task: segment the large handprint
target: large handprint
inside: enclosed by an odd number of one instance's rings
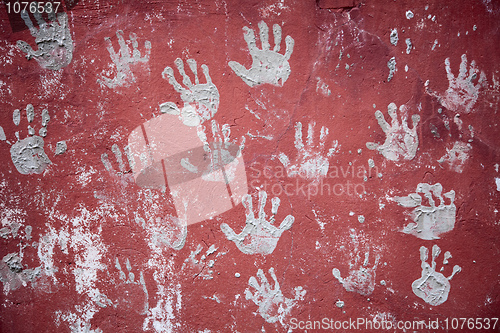
[[[260,315],[269,323],[274,323],[279,320],[282,325],[285,318],[298,300],[302,300],[306,292],[301,286],[295,288],[295,295],[294,299],[285,298],[282,293],[273,268],[272,267],[268,270],[274,282],[274,289],[271,285],[261,269],[258,269],[257,276],[261,281],[260,285],[255,277],[249,277],[249,286],[255,289],[254,294],[248,289],[245,290],[245,298],[248,300],[252,300],[259,308]]]
[[[325,145],[328,134],[328,128],[322,126],[320,133],[319,145],[313,145],[313,134],[315,122],[311,122],[308,127],[307,141],[307,145],[305,148],[302,137],[302,126],[301,122],[297,122],[295,128],[296,128],[295,137],[295,144],[298,154],[296,158],[295,163],[291,165],[288,156],[283,153],[279,153],[279,159],[286,169],[288,177],[294,177],[298,175],[305,178],[312,179],[318,179],[327,175],[329,164],[328,158],[335,152],[338,146],[338,141],[332,141],[332,148],[327,149]]]
[[[103,82],[99,78],[96,82],[103,83],[110,88],[114,88],[118,86],[126,85],[135,81],[135,77],[129,65],[148,62],[151,51],[151,44],[149,41],[145,41],[145,52],[144,57],[141,57],[141,53],[138,49],[137,35],[134,33],[130,33],[130,40],[132,43],[133,50],[132,52],[123,37],[123,31],[119,30],[116,33],[120,47],[119,52],[115,52],[110,38],[105,36],[106,47],[114,64],[115,64],[117,71],[116,77],[112,79],[102,75]]]
[[[214,116],[218,109],[219,103],[219,93],[209,74],[208,67],[204,64],[200,65],[206,78],[207,83],[200,83],[198,78],[197,65],[195,59],[188,59],[187,62],[194,75],[195,81],[194,85],[189,77],[185,72],[183,61],[178,57],[175,62],[179,72],[183,78],[183,83],[187,88],[182,87],[175,79],[174,72],[171,67],[166,67],[162,73],[162,77],[168,80],[175,90],[181,94],[181,98],[184,102],[184,107],[180,111],[174,103],[170,102],[163,103],[160,108],[163,113],[178,115],[184,124],[188,126],[197,126],[205,121],[210,119]]]
[[[377,110],[375,116],[379,125],[386,135],[386,139],[383,145],[371,142],[366,143],[367,148],[373,150],[378,150],[385,158],[393,161],[397,161],[401,158],[409,161],[415,157],[419,144],[417,132],[417,125],[420,120],[420,116],[415,114],[411,118],[414,126],[410,129],[407,123],[407,110],[405,105],[401,105],[399,109],[401,114],[402,125],[398,122],[397,107],[395,103],[390,103],[388,106],[388,113],[392,120],[390,126],[386,121],[384,116],[381,111]]]
[[[246,209],[246,224],[243,230],[240,234],[236,234],[231,227],[226,224],[221,224],[221,228],[228,240],[233,241],[240,250],[246,254],[252,254],[259,253],[265,255],[269,254],[273,252],[282,233],[286,230],[290,229],[294,221],[293,215],[287,215],[278,228],[274,226],[275,216],[279,208],[280,200],[276,197],[272,199],[272,216],[268,222],[264,210],[268,194],[264,191],[259,191],[259,213],[257,218],[255,218],[252,205],[252,199],[250,194],[241,200]]]
[[[38,51],[34,51],[32,47],[26,42],[21,40],[17,41],[18,48],[25,53],[27,59],[35,58],[41,67],[53,70],[58,70],[68,65],[72,61],[73,43],[68,25],[68,18],[66,13],[61,13],[57,14],[57,22],[55,12],[51,11],[48,15],[50,22],[48,25],[43,18],[41,14],[37,11],[33,14],[39,26],[39,29],[35,28],[29,16],[28,12],[22,10],[21,16],[33,36],[38,47]]]
[[[233,70],[245,83],[251,87],[262,84],[267,83],[279,86],[283,86],[285,82],[288,78],[291,72],[290,66],[288,61],[293,51],[294,41],[290,35],[285,38],[286,50],[284,55],[279,54],[282,34],[281,27],[276,24],[273,27],[274,39],[275,45],[273,50],[270,50],[268,25],[262,21],[258,24],[260,31],[260,38],[262,49],[257,49],[254,31],[248,27],[244,27],[244,38],[247,43],[250,54],[252,57],[252,67],[247,69],[239,63],[234,61],[230,61],[229,65]]]
[[[449,84],[449,86],[444,95],[440,95],[430,90],[428,86],[429,82],[427,80],[425,84],[426,92],[430,95],[437,97],[441,104],[448,109],[453,111],[469,113],[472,109],[478,98],[479,90],[486,85],[486,75],[482,70],[478,80],[477,77],[479,71],[474,60],[471,62],[468,76],[467,73],[467,59],[466,54],[462,54],[460,67],[458,76],[456,78],[451,71],[450,61],[449,57],[445,59],[445,67]],[[477,83],[472,83],[477,79]]]

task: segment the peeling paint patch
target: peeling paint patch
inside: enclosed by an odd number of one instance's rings
[[[413,46],[411,41],[410,38],[406,38],[405,42],[406,44],[406,54],[410,54],[411,51]]]

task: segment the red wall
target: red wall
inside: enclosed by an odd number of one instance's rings
[[[499,194],[500,4],[496,1],[286,1],[81,1],[71,5],[62,2],[56,20],[46,14],[20,17],[12,0],[0,9],[0,159],[0,279],[2,283],[0,332],[303,332],[338,331],[376,331],[379,324],[390,332],[409,331],[426,332],[451,331],[463,322],[452,318],[472,318],[460,331],[498,331],[499,297]],[[275,46],[278,31],[282,31],[279,51]],[[422,320],[431,327],[408,326]]]

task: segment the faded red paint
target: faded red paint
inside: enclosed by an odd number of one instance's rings
[[[21,175],[11,161],[9,143],[0,142],[2,164],[1,219],[3,229],[15,221],[21,225],[15,238],[12,233],[1,239],[0,257],[23,250],[22,271],[41,265],[37,248],[47,242],[50,231],[99,236],[99,240],[70,241],[66,247],[57,240],[52,254],[54,276],[42,273],[34,282],[2,294],[1,332],[85,332],[100,329],[105,332],[155,331],[152,310],[162,302],[172,302],[171,318],[163,317],[164,331],[185,332],[287,332],[292,320],[357,319],[414,320],[499,317],[498,250],[499,193],[494,178],[500,178],[498,137],[499,77],[499,38],[500,6],[494,1],[464,1],[394,2],[389,1],[267,1],[247,3],[236,1],[119,2],[81,1],[67,13],[74,46],[72,63],[57,72],[42,68],[35,60],[28,61],[15,43],[21,39],[36,47],[29,30],[12,32],[4,6],[1,12],[1,125],[10,143],[17,141],[13,133],[19,130],[21,139],[27,136],[26,104],[34,104],[36,133],[40,127],[42,109],[47,108],[50,115],[44,149],[52,163],[43,174]],[[220,229],[223,222],[239,234],[245,226],[245,209],[241,204],[209,220],[188,226],[185,247],[176,251],[160,241],[162,252],[156,255],[148,244],[153,227],[179,233],[174,202],[169,190],[148,192],[137,185],[125,157],[125,172],[121,173],[111,148],[116,143],[123,153],[131,131],[161,115],[159,105],[169,101],[182,108],[182,98],[162,75],[166,66],[173,67],[178,81],[182,80],[174,64],[176,58],[197,60],[200,82],[206,82],[199,65],[206,64],[221,97],[214,119],[220,124],[230,124],[232,139],[246,138],[243,154],[249,193],[253,198],[253,210],[258,214],[258,186],[267,191],[266,214],[271,216],[271,198],[281,198],[275,226],[291,214],[296,219],[290,229],[283,232],[272,254],[244,254]],[[291,36],[295,43],[289,62],[292,72],[282,87],[265,84],[249,88],[227,64],[233,60],[248,68],[253,64],[241,29],[246,26],[254,30],[260,48],[258,22],[268,23],[273,48],[272,24],[282,26],[281,55],[285,52],[285,36]],[[389,199],[413,194],[419,183],[442,184],[443,194],[454,189],[456,210],[455,227],[435,240],[424,240],[400,231],[412,220],[409,209]],[[339,147],[329,159],[329,174],[317,183],[324,193],[310,193],[312,180],[288,177],[278,157],[280,152],[295,159],[295,124],[300,121],[305,142],[308,124],[315,121],[314,140],[319,138],[321,125],[329,129],[327,144],[337,139]],[[377,151],[367,149],[366,142],[384,143],[386,137],[373,113],[379,109],[389,123],[388,104],[407,106],[409,127],[412,115],[419,114],[418,149],[413,160],[390,161]],[[445,251],[453,255],[442,272],[447,278],[456,264],[462,268],[450,282],[451,287],[447,301],[434,307],[415,295],[411,283],[421,277],[420,246],[430,249],[437,244],[443,253],[436,259],[439,271]],[[448,57],[452,73],[457,77],[463,54],[486,75],[487,82],[481,89],[471,112],[449,110],[437,96],[448,89],[445,61]],[[266,323],[254,301],[244,297],[250,279],[260,268],[274,288],[270,267],[274,268],[283,298],[294,299],[299,285],[307,292],[280,322]],[[117,30],[122,30],[127,41],[131,32],[137,33],[138,49],[144,55],[146,40],[152,42],[150,61],[129,66],[136,80],[114,90],[96,82],[104,75],[114,77],[117,71],[106,49],[106,36],[118,52]],[[90,289],[99,290],[108,300],[77,292],[82,256],[95,242],[103,252]],[[368,268],[375,268],[373,293],[366,279],[350,292],[331,273],[336,267],[344,280],[361,266],[368,250]],[[437,162],[457,141],[472,145],[460,174],[444,162]],[[127,257],[138,282],[142,271],[148,297],[139,284],[121,279],[116,259],[128,280]],[[195,265],[185,261],[200,243],[202,250]],[[55,156],[56,143],[65,139],[68,151]],[[397,71],[389,82],[388,63],[395,56]],[[107,171],[100,157],[106,152],[115,171]],[[21,109],[21,125],[12,124],[12,111]],[[390,43],[390,32],[397,27],[399,38],[397,46]],[[362,198],[355,196],[357,184],[366,190]],[[351,170],[367,169],[367,180]],[[410,37],[413,48],[407,55],[405,39]],[[200,260],[212,244],[218,249]],[[96,309],[86,320],[85,306]],[[31,240],[26,239],[26,226],[32,226]],[[358,265],[348,266],[359,253]],[[183,298],[177,307],[177,289]],[[335,305],[338,300],[345,302],[342,309]],[[407,20],[408,9],[415,15]],[[367,166],[371,158],[376,168]],[[177,242],[175,234],[167,240]],[[146,301],[150,309],[143,313]]]

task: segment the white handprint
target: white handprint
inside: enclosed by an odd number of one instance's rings
[[[266,214],[264,210],[268,194],[264,191],[259,191],[259,213],[257,218],[255,218],[252,205],[252,199],[250,194],[243,198],[242,202],[246,209],[246,225],[240,234],[236,234],[226,223],[221,224],[221,228],[228,240],[233,241],[240,250],[246,254],[254,254],[259,253],[263,255],[269,254],[273,252],[282,233],[286,230],[290,229],[294,221],[293,215],[287,215],[279,227],[274,226],[275,216],[279,208],[280,200],[276,197],[272,199],[272,214],[269,223],[266,218]]]
[[[454,266],[452,274],[446,278],[442,273],[436,272],[436,264],[435,260],[439,255],[441,251],[437,245],[432,246],[432,258],[431,265],[427,264],[428,256],[428,250],[425,246],[420,247],[420,255],[422,271],[422,275],[420,279],[415,280],[412,284],[412,289],[415,295],[416,295],[422,299],[427,303],[436,306],[442,304],[447,300],[451,286],[449,280],[451,280],[455,274],[461,271],[461,267],[457,265]],[[451,256],[450,252],[447,251],[444,255],[443,264],[447,264],[448,260]],[[441,271],[444,270],[442,266]]]
[[[33,36],[38,47],[38,51],[34,51],[32,47],[26,42],[21,40],[17,41],[18,48],[25,53],[27,59],[35,58],[41,67],[53,70],[58,70],[68,65],[72,61],[73,43],[68,25],[68,18],[65,12],[57,14],[57,22],[55,12],[51,11],[48,15],[50,22],[48,25],[37,10],[33,14],[39,26],[39,30],[34,26],[27,11],[22,11],[21,16]]]
[[[181,159],[181,165],[186,169],[193,173],[202,173],[202,179],[209,181],[222,181],[228,184],[235,179],[238,165],[238,160],[241,156],[245,141],[245,137],[243,136],[239,145],[235,144],[230,138],[230,126],[225,124],[220,128],[216,121],[212,119],[212,133],[214,141],[210,143],[207,140],[205,133],[198,133],[204,144],[204,149],[205,153],[204,160],[208,160],[209,164],[201,168],[192,164],[188,158]]]
[[[195,81],[195,85],[185,72],[183,63],[181,59],[177,58],[175,63],[184,81],[182,81],[186,88],[182,87],[176,80],[174,76],[174,70],[170,67],[166,67],[162,73],[162,77],[168,80],[175,90],[181,94],[181,98],[184,102],[184,106],[180,111],[173,101],[164,103],[159,107],[163,113],[178,115],[182,122],[188,126],[197,126],[213,117],[217,111],[219,106],[219,93],[209,74],[208,68],[204,63],[201,66],[207,82],[200,84],[197,69],[197,62],[193,59],[188,59],[187,62],[194,75]]]
[[[341,276],[340,271],[336,268],[333,269],[332,272],[334,276],[343,286],[347,291],[353,291],[365,296],[370,295],[374,291],[375,283],[376,272],[375,271],[379,260],[379,256],[376,257],[373,267],[367,267],[368,263],[369,251],[365,253],[363,265],[359,267],[359,269],[350,271],[350,275],[344,279]],[[359,253],[358,253],[355,260],[354,264],[350,263],[350,266],[359,266]]]
[[[415,223],[408,224],[402,231],[425,240],[439,239],[439,235],[454,229],[455,221],[456,206],[454,205],[455,191],[452,190],[446,193],[442,194],[443,186],[439,183],[432,185],[425,183],[421,183],[417,185],[416,192],[404,197],[394,197],[394,199],[400,206],[412,208],[416,207],[413,212],[413,218]],[[420,194],[421,192],[429,202],[429,206],[422,205],[422,198]],[[437,207],[433,197],[435,197],[440,201]],[[448,198],[450,202],[447,206],[443,197]]]
[[[298,300],[302,300],[306,292],[301,286],[295,288],[295,295],[294,299],[285,298],[282,293],[273,268],[272,267],[268,270],[274,282],[274,289],[270,284],[263,272],[262,269],[258,269],[257,276],[261,281],[260,285],[255,277],[249,277],[249,286],[255,289],[253,293],[247,288],[245,291],[245,296],[247,300],[252,300],[259,308],[260,315],[269,323],[274,323],[279,320],[282,325],[284,320]]]
[[[302,126],[301,122],[297,122],[295,126],[295,146],[298,152],[298,155],[295,160],[295,164],[291,164],[288,156],[283,153],[279,153],[279,159],[286,169],[288,177],[295,177],[298,175],[305,178],[312,179],[318,179],[327,175],[329,164],[328,158],[338,149],[338,141],[332,141],[332,148],[327,149],[325,145],[329,130],[324,126],[321,128],[319,141],[319,145],[313,145],[313,135],[315,122],[309,123],[307,135],[307,142],[305,147],[304,145],[302,135]]]
[[[230,61],[229,65],[232,69],[245,83],[251,87],[262,84],[267,83],[279,86],[283,86],[285,82],[288,78],[291,72],[290,66],[288,62],[293,51],[294,41],[290,35],[285,38],[286,50],[284,55],[279,54],[282,35],[281,27],[277,24],[274,24],[273,29],[275,46],[273,50],[270,50],[268,25],[262,21],[258,24],[260,31],[260,40],[262,45],[262,49],[257,49],[255,36],[253,30],[247,27],[243,27],[244,33],[244,38],[247,43],[250,55],[252,56],[252,67],[247,69],[239,63],[234,61]]]
[[[116,269],[119,271],[119,275],[120,279],[124,285],[121,286],[124,290],[123,296],[120,296],[120,299],[116,302],[128,305],[130,305],[127,307],[131,308],[133,304],[129,304],[135,300],[128,294],[136,294],[126,285],[136,285],[140,286],[144,295],[144,304],[142,310],[139,314],[147,314],[149,309],[149,297],[142,270],[139,275],[139,279],[137,282],[135,275],[132,271],[132,267],[128,258],[125,260],[125,264],[128,275],[124,272],[121,266],[118,258],[116,258],[115,265]],[[128,299],[132,298],[132,300]]]
[[[130,67],[131,65],[148,62],[151,51],[151,44],[149,41],[145,41],[145,54],[142,58],[138,48],[137,35],[134,33],[130,33],[130,40],[132,44],[133,50],[132,52],[124,39],[122,30],[118,30],[116,34],[120,48],[118,52],[115,52],[110,38],[105,36],[106,47],[114,64],[115,64],[117,71],[115,78],[111,79],[105,76],[102,76],[102,81],[98,78],[97,83],[104,84],[110,88],[115,88],[118,86],[123,86],[135,82],[135,77]]]
[[[486,85],[487,81],[485,73],[481,71],[478,79],[477,74],[478,76],[479,71],[474,60],[471,62],[468,75],[467,74],[467,55],[462,53],[459,73],[456,78],[451,71],[450,61],[449,57],[445,59],[445,67],[449,84],[448,88],[442,96],[434,92],[429,89],[429,81],[426,81],[425,85],[426,91],[429,95],[437,97],[439,101],[443,106],[452,111],[470,113],[478,98],[480,89]]]
[[[51,162],[46,154],[44,150],[44,142],[43,137],[47,136],[47,127],[50,117],[47,109],[42,109],[42,126],[39,131],[39,136],[35,135],[35,129],[28,125],[28,136],[20,141],[19,132],[15,133],[17,140],[12,146],[10,150],[12,161],[19,173],[24,174],[41,174]],[[35,117],[35,112],[32,104],[28,104],[26,108],[27,122],[32,123]],[[19,109],[16,109],[13,113],[13,122],[17,127],[21,121],[21,113]],[[0,140],[5,141],[10,144],[6,137],[2,127],[0,127]]]
[[[399,122],[397,112],[397,107],[395,103],[390,103],[388,106],[388,113],[392,120],[390,126],[386,121],[384,116],[381,111],[377,110],[375,116],[379,125],[386,135],[386,139],[383,145],[371,142],[366,143],[366,148],[373,150],[378,150],[385,158],[393,161],[397,161],[401,158],[409,161],[415,157],[418,147],[419,142],[417,132],[416,132],[418,123],[420,120],[420,116],[415,114],[411,118],[414,126],[410,129],[407,123],[407,109],[404,104],[400,106],[399,110],[401,114],[401,125]]]

